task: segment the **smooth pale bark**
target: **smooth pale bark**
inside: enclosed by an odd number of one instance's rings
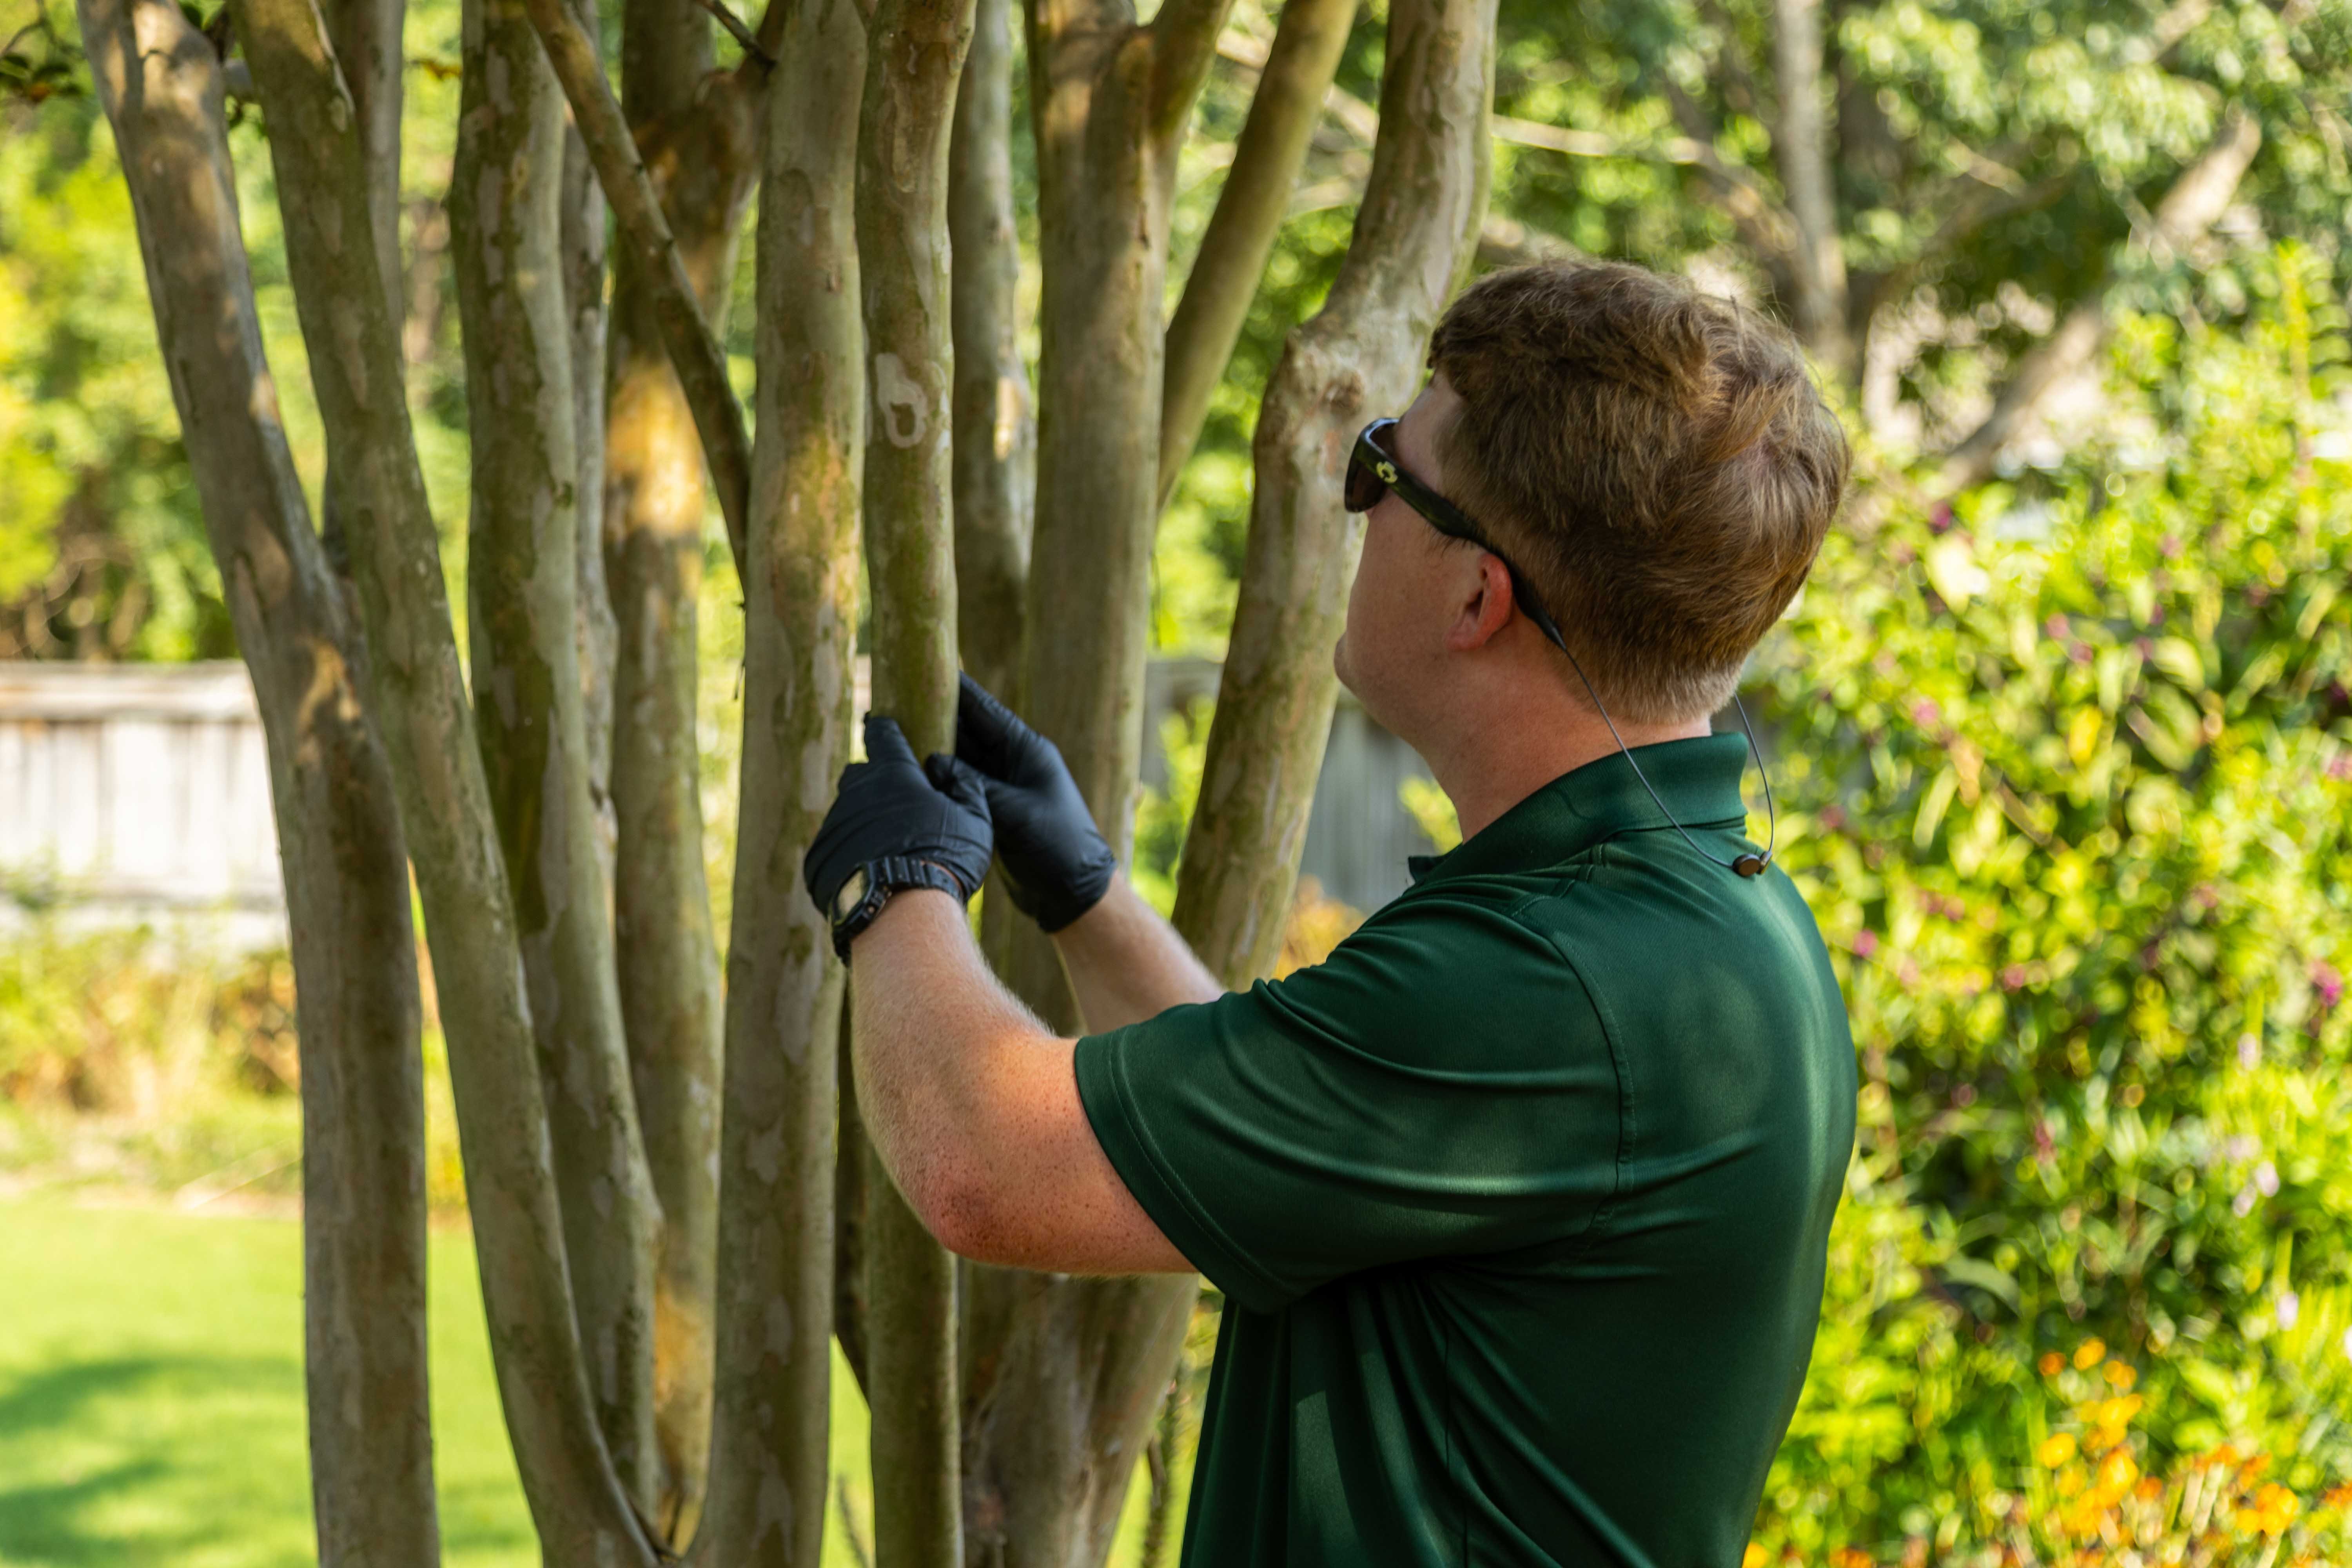
[[[1822,0],[1774,0],[1774,45],[1778,117],[1773,134],[1773,153],[1786,198],[1794,241],[1790,263],[1793,287],[1792,313],[1799,336],[1817,360],[1841,380],[1851,380],[1855,371],[1853,342],[1847,324],[1847,277],[1836,211],[1830,137],[1824,120]]]
[[[818,1568],[827,1501],[835,1116],[841,979],[825,927],[803,888],[800,864],[847,759],[858,595],[857,550],[864,390],[853,204],[865,27],[852,0],[779,0],[774,96],[765,122],[757,240],[757,412],[745,599],[745,698],[740,804],[730,948],[716,1327],[717,1367],[709,1485],[692,1554],[713,1568]]]
[[[304,1151],[304,1321],[311,1480],[320,1563],[328,1568],[433,1568],[439,1559],[427,1402],[420,1007],[404,850],[388,764],[372,714],[358,628],[316,537],[280,422],[240,233],[217,51],[173,6],[158,0],[83,0],[80,35],[128,180],[158,332],[214,557],[263,719],[299,994]]]
[[[2018,434],[2053,389],[2089,366],[2108,341],[2113,326],[2104,301],[2104,281],[2070,310],[2049,337],[2021,358],[1984,420],[1946,456],[1930,487],[1937,494],[1949,495],[1990,478],[2002,447]],[[2177,177],[2155,208],[2153,239],[2177,252],[2195,243],[2220,219],[2259,151],[2263,135],[2257,118],[2232,104],[2206,150]]]
[[[1486,132],[1496,0],[1395,0],[1391,11],[1379,142],[1350,246],[1323,310],[1293,332],[1265,395],[1255,434],[1253,513],[1234,619],[1195,812],[1181,865],[1174,923],[1202,961],[1228,986],[1240,987],[1270,972],[1279,949],[1337,693],[1331,661],[1361,542],[1361,521],[1340,505],[1345,468],[1355,433],[1372,417],[1401,412],[1412,395],[1428,338],[1478,240],[1486,201],[1489,140]]]
[[[740,574],[745,571],[750,476],[750,439],[728,376],[723,350],[700,310],[657,195],[587,31],[564,0],[522,0],[562,88],[614,220],[620,245],[652,301],[656,321],[695,417]]]
[[[955,536],[951,505],[952,352],[948,200],[951,111],[972,28],[973,0],[880,0],[871,24],[858,142],[856,221],[865,325],[869,431],[865,456],[865,541],[872,600],[873,710],[897,718],[918,755],[953,751],[957,689]],[[870,1152],[863,1237],[867,1274],[866,1383],[870,1402],[877,1568],[957,1568],[962,1558],[955,1262],[927,1232]]]
[[[236,24],[268,126],[292,285],[331,462],[348,488],[351,556],[371,653],[366,676],[389,753],[403,828],[422,897],[440,1016],[447,1037],[470,1215],[500,1397],[523,1486],[548,1560],[650,1568],[655,1560],[602,1438],[573,1315],[548,1128],[509,888],[454,639],[436,541],[402,390],[400,338],[373,249],[345,243],[369,228],[364,157],[352,104],[316,9],[305,0],[238,0]]]
[[[600,858],[609,884],[617,830],[610,794],[616,626],[608,589],[601,539],[605,412],[604,361],[608,321],[605,296],[605,206],[583,143],[575,127],[564,138],[560,226],[565,300],[569,321],[576,470],[575,499],[576,629],[589,785],[598,821]],[[593,0],[577,0],[584,24],[593,19]]]
[[[631,1495],[649,1512],[660,1485],[652,1427],[652,1305],[656,1215],[628,1078],[595,809],[591,797],[578,647],[575,415],[559,217],[565,105],[528,19],[515,0],[471,0],[466,9],[460,118],[450,202],[453,264],[468,384],[471,473],[467,582],[477,732],[509,881],[553,1144],[575,1309],[605,1440]]]
[[[1166,251],[1175,153],[1229,6],[1224,0],[1169,0],[1145,26],[1123,0],[1034,0],[1028,11],[1028,79],[1038,162],[1043,278],[1036,509],[1019,706],[1062,749],[1094,814],[1123,858],[1129,845],[1141,739],[1143,661],[1148,651],[1150,551],[1157,512]],[[972,1268],[964,1336],[973,1373],[965,1393],[967,1560],[1026,1568],[1094,1568],[1107,1554],[1131,1468],[1175,1362],[1196,1288],[1191,1279],[1084,1280]],[[1022,921],[1001,968],[1009,984],[1055,1027],[1073,1031],[1078,1020],[1052,944]]]
[[[977,0],[972,39],[957,94],[950,152],[949,220],[951,239],[953,367],[953,482],[959,650],[965,669],[989,689],[1012,700],[1018,694],[1034,505],[1036,431],[1033,395],[1019,338],[1018,297],[1020,258],[1013,210],[1011,0]],[[1001,963],[1022,916],[1001,890],[982,899],[980,920],[982,950]]]
[[[1032,395],[1020,345],[1017,304],[1020,257],[1013,216],[1011,0],[977,0],[971,44],[957,94],[950,150],[948,215],[952,257],[953,418],[952,461],[959,649],[965,668],[992,691],[1010,692],[1018,679],[1034,494],[1035,427]]]
[[[614,898],[620,990],[635,1099],[661,1218],[656,1297],[656,1415],[666,1483],[656,1516],[673,1540],[689,1535],[704,1486],[709,1437],[723,1001],[704,858],[697,699],[707,469],[693,416],[665,347],[650,294],[625,254],[615,273],[601,537],[619,630],[614,692],[619,722],[611,776],[618,834]],[[757,174],[756,68],[711,76],[709,15],[687,0],[633,0],[624,12],[623,97],[698,305],[715,333],[723,333],[743,212]]]
[[[1359,0],[1286,0],[1216,205],[1167,333],[1156,503],[1164,510],[1205,421],[1210,401],[1231,357],[1290,200],[1355,16]]]

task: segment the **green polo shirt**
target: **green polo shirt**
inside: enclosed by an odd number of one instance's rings
[[[1559,777],[1441,859],[1313,969],[1078,1042],[1076,1079],[1093,1130],[1126,1184],[1168,1237],[1227,1297],[1184,1538],[1185,1568],[1414,1568],[1604,1563],[1736,1568],[1811,1354],[1829,1232],[1853,1141],[1856,1068],[1842,999],[1811,914],[1780,870],[1748,880],[1695,853],[1617,754]],[[1641,748],[1650,784],[1698,842],[1725,860],[1743,847],[1742,737],[1722,735]]]

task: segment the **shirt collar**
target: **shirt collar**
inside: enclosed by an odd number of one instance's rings
[[[1748,749],[1745,734],[1730,732],[1645,745],[1632,758],[1622,750],[1572,770],[1532,793],[1458,847],[1440,857],[1409,857],[1408,868],[1416,885],[1454,877],[1556,865],[1621,832],[1671,826],[1659,804],[1685,829],[1744,826],[1747,811],[1739,790]]]

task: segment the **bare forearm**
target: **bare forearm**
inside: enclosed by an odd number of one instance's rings
[[[1178,1005],[1213,1000],[1224,991],[1166,920],[1151,910],[1121,875],[1095,907],[1055,936],[1087,1030],[1099,1033],[1140,1021]]]
[[[1055,1039],[998,984],[971,942],[963,910],[944,894],[919,889],[898,895],[856,944],[850,972],[853,997],[853,1050],[863,1117],[887,1169],[919,1211],[962,1190],[973,1167],[990,1163],[1003,1096],[985,1093],[990,1079],[1017,1070],[1023,1051],[1050,1050]]]
[[[962,909],[946,894],[917,889],[897,896],[855,945],[852,959],[855,1065],[864,1121],[886,1167],[925,1224],[950,1249],[982,1261],[1050,1270],[1117,1273],[1184,1270],[1190,1267],[1129,1194],[1095,1138],[1079,1101],[1074,1076],[1074,1042],[1046,1030],[994,980],[972,942]]]

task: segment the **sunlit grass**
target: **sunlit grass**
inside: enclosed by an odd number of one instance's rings
[[[99,1207],[42,1194],[0,1204],[0,1565],[9,1568],[289,1568],[316,1563],[308,1479],[302,1372],[301,1228],[293,1219],[209,1216],[158,1207]],[[441,1531],[449,1568],[537,1568],[538,1555],[492,1383],[470,1232],[453,1223],[436,1226],[430,1250],[431,1376]],[[825,1568],[856,1568],[858,1556],[843,1533],[843,1494],[860,1541],[871,1543],[866,1408],[836,1354]],[[1113,1563],[1133,1565],[1141,1541],[1145,1484],[1139,1466]],[[1178,1497],[1165,1563],[1173,1563],[1187,1465],[1178,1465]]]

